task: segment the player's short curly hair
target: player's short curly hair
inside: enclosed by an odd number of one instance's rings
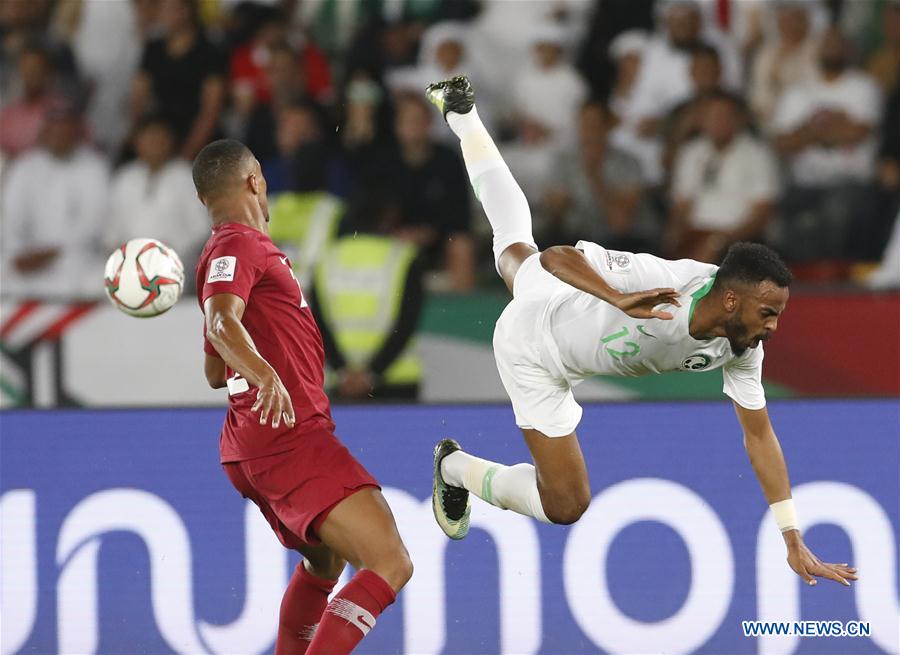
[[[745,242],[737,242],[730,246],[716,275],[716,286],[734,282],[756,284],[765,281],[770,281],[782,288],[789,287],[793,278],[791,272],[778,254],[767,246],[755,243]]]
[[[252,152],[241,142],[233,139],[221,139],[212,142],[205,146],[198,154],[194,161],[192,168],[192,176],[198,194],[205,198],[213,197],[225,190],[232,184],[240,182],[242,169],[253,156]]]

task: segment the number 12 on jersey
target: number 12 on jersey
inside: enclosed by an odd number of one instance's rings
[[[606,351],[613,357],[620,360],[624,357],[634,356],[640,352],[640,346],[636,343],[632,341],[621,341],[629,336],[629,328],[626,326],[619,331],[601,338],[601,343],[606,344]],[[618,350],[609,344],[614,343],[617,348],[624,346],[628,350]]]

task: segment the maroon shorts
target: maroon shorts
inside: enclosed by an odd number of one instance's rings
[[[243,461],[224,463],[223,468],[236,489],[258,506],[285,548],[296,549],[302,545],[314,546],[321,543],[317,535],[318,530],[330,511],[342,500],[363,487],[380,488],[376,480],[328,430],[304,434],[298,447],[290,451]]]

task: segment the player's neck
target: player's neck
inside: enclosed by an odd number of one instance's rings
[[[243,199],[223,198],[222,200],[208,205],[208,211],[214,227],[229,223],[235,223],[248,226],[264,233],[268,233],[268,222],[266,217],[255,198],[247,200]]]
[[[726,336],[725,325],[725,319],[727,318],[721,310],[718,294],[711,292],[700,299],[695,306],[689,322],[688,330],[691,337],[698,340],[705,340]]]

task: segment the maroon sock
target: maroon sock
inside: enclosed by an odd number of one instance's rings
[[[275,651],[276,655],[302,655],[306,653],[324,611],[328,603],[328,597],[337,581],[312,576],[301,561],[296,568],[282,599]]]
[[[364,569],[359,571],[326,607],[308,651],[308,655],[348,655],[375,624],[376,618],[395,600],[396,594],[389,584],[371,570]]]

